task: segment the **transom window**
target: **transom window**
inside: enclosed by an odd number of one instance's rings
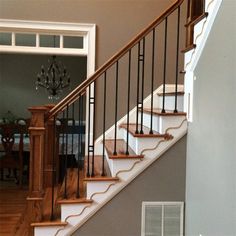
[[[89,52],[89,45],[94,44],[92,47],[95,47],[95,24],[85,24],[63,23],[53,22],[21,21],[8,20],[0,19],[0,53],[20,53],[51,54],[70,55],[87,56]]]

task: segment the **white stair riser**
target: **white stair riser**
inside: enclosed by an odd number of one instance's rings
[[[175,96],[165,96],[165,109],[168,110],[174,110],[175,108]],[[179,111],[183,111],[183,103],[184,97],[183,95],[179,95],[178,97],[177,95],[177,110]],[[158,103],[156,107],[154,108],[161,108],[162,110],[163,102],[163,96],[158,96]]]
[[[162,134],[166,133],[167,130],[167,134],[168,133],[167,129],[171,127],[177,127],[185,117],[186,116],[160,116],[159,123],[159,132]]]
[[[105,155],[111,174],[111,176],[114,177],[116,176],[117,172],[123,168],[125,168],[133,165],[134,160],[130,159],[110,159],[106,151],[105,150]],[[122,132],[126,132],[122,129],[121,128]]]
[[[76,215],[80,214],[85,207],[91,205],[88,203],[80,203],[78,204],[61,204],[61,221],[65,221],[68,216],[72,215]]]
[[[109,163],[110,162],[111,163],[110,168],[111,166],[110,172],[111,170],[111,174],[114,178],[115,177],[117,173],[121,170],[128,169],[130,169],[136,161],[136,159],[110,159]]]
[[[55,235],[59,229],[63,228],[65,227],[59,226],[46,226],[44,227],[35,227],[34,230],[34,235],[37,236],[42,236]]]
[[[103,201],[104,199],[104,194],[110,185],[115,183],[115,181],[88,181],[87,184],[87,199],[90,199],[92,196],[93,201],[98,203]],[[96,194],[94,197],[93,194],[95,193],[104,193],[102,194]]]
[[[184,116],[171,116],[153,115],[153,130],[158,132],[161,134],[165,134],[167,128],[171,127],[176,126],[184,119]],[[143,113],[143,125],[148,126],[146,127],[150,128],[150,119],[151,115],[148,113]]]
[[[150,119],[151,121],[151,114],[147,113],[144,112],[143,115],[143,125],[149,128],[150,128],[151,124]],[[153,115],[152,120],[152,129],[155,131],[159,132],[159,116],[155,115]],[[141,112],[140,115],[141,117]],[[140,118],[139,121],[141,120]]]
[[[159,95],[155,94],[153,96],[153,107],[158,107],[158,96]],[[144,104],[144,107],[149,108],[151,107],[151,99],[147,100]]]
[[[131,134],[129,133],[128,137],[129,139],[129,146],[133,149],[136,154],[140,155],[143,150],[148,148],[152,148],[155,147],[156,143],[163,139],[164,138],[147,138],[135,137]],[[127,137],[126,132],[127,130],[125,129],[124,139],[127,143]]]

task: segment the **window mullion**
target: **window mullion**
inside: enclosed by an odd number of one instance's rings
[[[15,46],[15,34],[16,33],[12,32],[12,46]]]

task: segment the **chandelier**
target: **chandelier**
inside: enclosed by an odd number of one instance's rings
[[[56,57],[57,56],[53,55],[51,63],[49,59],[50,64],[47,70],[45,70],[43,65],[42,65],[40,73],[37,74],[37,81],[35,82],[36,88],[37,91],[40,87],[46,89],[48,93],[48,98],[54,100],[55,98],[55,100],[59,99],[61,94],[65,88],[69,87],[70,83],[70,77],[65,67],[57,62]]]

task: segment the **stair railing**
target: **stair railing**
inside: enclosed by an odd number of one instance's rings
[[[56,218],[55,200],[62,191],[64,199],[74,197],[78,198],[82,196],[81,180],[84,176],[93,177],[97,174],[95,170],[95,137],[102,133],[102,149],[97,151],[102,159],[100,170],[101,176],[105,176],[105,156],[106,130],[113,125],[114,129],[113,135],[114,145],[112,155],[117,156],[120,148],[117,143],[119,126],[118,121],[122,115],[127,114],[126,150],[124,154],[129,156],[129,138],[130,122],[136,125],[136,134],[143,134],[145,109],[143,100],[151,93],[151,100],[149,110],[151,115],[149,133],[153,135],[153,122],[155,97],[154,93],[158,86],[163,85],[162,92],[163,96],[161,112],[166,113],[165,103],[166,93],[166,84],[171,82],[175,84],[175,102],[173,112],[178,113],[178,91],[180,64],[179,48],[183,45],[180,45],[181,28],[181,13],[183,0],[178,0],[169,8],[93,74],[55,106],[48,106],[36,108],[31,108],[32,116],[30,132],[31,136],[31,183],[29,200],[31,208],[37,207],[37,214],[32,217],[33,221],[41,221],[44,217],[42,211],[42,197],[46,187],[51,187],[51,198],[50,221]],[[73,177],[67,170],[76,168],[77,178],[76,190],[73,192],[68,185],[68,179]],[[87,125],[85,123],[86,95],[89,97]],[[136,106],[136,120],[130,120],[130,110]],[[93,83],[96,93],[92,95],[91,88]],[[86,174],[82,171],[86,159]],[[87,134],[85,134],[85,124],[87,128]],[[113,89],[111,83],[115,84]]]

